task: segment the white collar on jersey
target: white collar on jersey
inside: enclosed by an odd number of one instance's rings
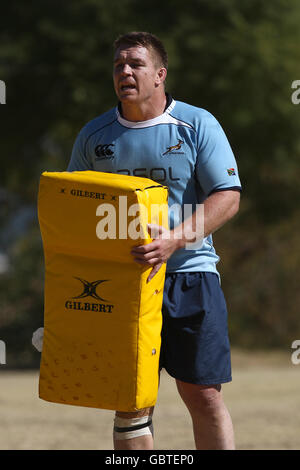
[[[116,109],[117,119],[120,124],[125,127],[129,128],[133,128],[137,129],[150,127],[161,124],[169,124],[182,125],[187,127],[192,128],[190,125],[171,116],[170,114],[175,106],[176,102],[173,98],[170,104],[165,110],[164,113],[154,118],[149,120],[141,121],[136,122],[127,120],[122,117],[117,107]]]

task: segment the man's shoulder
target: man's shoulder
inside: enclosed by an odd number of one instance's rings
[[[174,117],[190,125],[196,130],[200,126],[206,124],[211,124],[218,125],[218,122],[214,116],[207,110],[203,108],[199,107],[180,101],[175,100],[175,105],[170,114]]]
[[[87,138],[94,133],[111,124],[117,119],[116,108],[114,108],[116,107],[112,108],[106,112],[94,118],[86,123],[81,130],[80,133],[83,137]]]

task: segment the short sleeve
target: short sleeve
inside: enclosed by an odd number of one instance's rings
[[[201,120],[199,135],[199,145],[196,166],[196,175],[197,179],[200,184],[202,189],[207,196],[212,192],[231,189],[241,190],[241,183],[239,178],[237,164],[229,142],[219,122],[209,112],[208,115]]]
[[[81,130],[76,139],[73,147],[70,161],[66,171],[78,171],[91,170],[93,169],[91,164],[88,160],[85,154],[85,140],[84,130]]]

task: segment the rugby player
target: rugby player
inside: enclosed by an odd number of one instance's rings
[[[178,391],[191,416],[196,449],[234,449],[234,434],[231,418],[223,399],[221,385],[232,380],[226,304],[220,284],[220,276],[216,266],[219,258],[213,245],[212,234],[234,216],[238,212],[241,187],[235,158],[223,129],[215,117],[206,110],[176,100],[166,92],[165,87],[168,65],[167,53],[159,38],[147,32],[130,32],[119,37],[114,44],[113,79],[118,105],[85,125],[75,141],[68,171],[92,170],[147,177],[160,182],[169,187],[169,204],[192,204],[196,210],[179,225],[175,217],[170,220],[170,237],[162,237],[163,230],[159,228],[157,238],[147,245],[137,246],[132,249],[133,261],[152,268],[149,280],[157,273],[163,263],[167,263],[167,269],[163,302],[163,320],[160,365],[175,379]],[[115,450],[153,449],[152,408],[127,413],[116,410],[114,425],[114,444]],[[193,249],[187,247],[187,242],[198,240],[193,231],[196,225],[197,213],[204,208],[204,240]]]

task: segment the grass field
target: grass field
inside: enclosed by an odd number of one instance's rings
[[[289,350],[286,354],[280,353],[244,352],[235,350],[232,354],[233,372],[233,383],[223,385],[223,392],[234,424],[237,449],[276,449],[280,450],[291,449],[300,449],[299,427],[300,423],[300,366],[292,365]],[[112,421],[114,413],[110,411],[53,404],[38,399],[38,372],[5,371],[5,366],[0,366],[0,406],[1,428],[0,449],[63,449],[112,449]],[[155,449],[194,449],[191,421],[185,407],[178,396],[174,380],[163,372],[154,419]]]

